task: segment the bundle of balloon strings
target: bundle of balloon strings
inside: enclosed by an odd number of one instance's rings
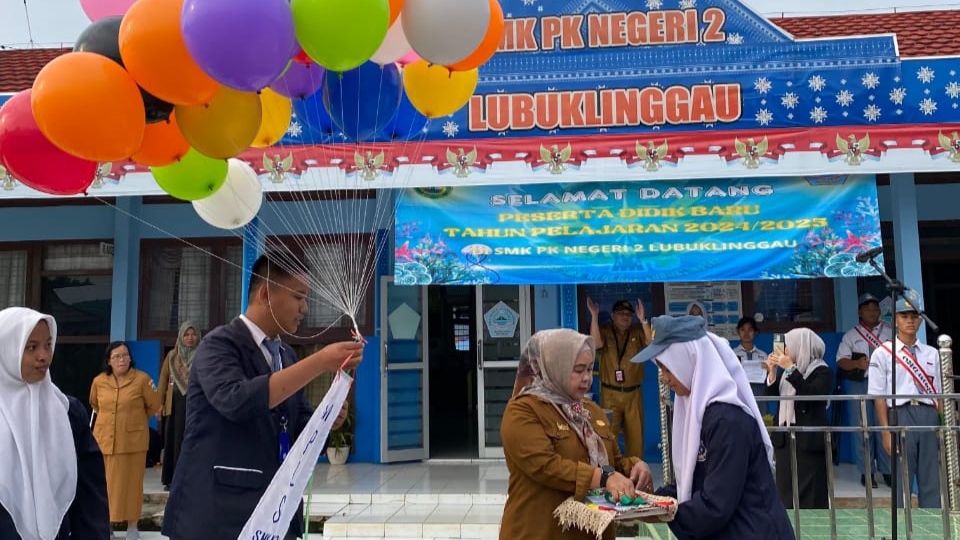
[[[669,521],[675,513],[677,503],[676,499],[638,491],[633,499],[625,495],[622,500],[613,501],[600,490],[591,490],[584,501],[577,500],[572,497],[568,498],[556,508],[553,514],[564,531],[574,527],[594,536],[599,540],[609,525],[614,522],[628,522],[650,517],[658,517],[663,521]]]

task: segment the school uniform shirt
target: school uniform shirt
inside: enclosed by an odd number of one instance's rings
[[[891,347],[891,342],[887,341],[884,346],[876,349],[871,357],[868,373],[868,395],[880,395],[893,394],[891,387],[891,355],[889,351]],[[932,347],[916,341],[914,351],[919,367],[923,370],[937,392],[942,392],[942,382],[939,352]],[[912,374],[902,365],[898,365],[896,373],[896,394],[909,395],[924,393],[922,389],[915,381]],[[909,398],[897,398],[896,402],[897,406],[910,402]],[[936,407],[935,400],[931,398],[918,400]],[[896,352],[899,356],[904,345],[898,338]],[[891,399],[886,399],[888,407],[892,406]]]
[[[837,351],[836,358],[851,358],[854,353],[861,353],[870,358],[872,351],[870,345],[860,332],[866,333],[867,329],[859,323],[847,331],[843,336]],[[882,322],[875,327],[868,330],[882,342],[889,342],[892,338],[892,330],[889,324]]]
[[[737,406],[718,402],[710,405],[705,409],[701,426],[701,443],[693,476],[691,498],[679,506],[675,518],[669,524],[672,533],[680,540],[793,540],[795,536],[785,509],[777,493],[775,482],[759,427],[755,419]],[[676,485],[670,484],[659,489],[656,494],[677,497]]]
[[[738,345],[733,351],[737,355],[741,362],[748,361],[766,361],[768,354],[755,346],[750,352],[745,350],[742,345]]]

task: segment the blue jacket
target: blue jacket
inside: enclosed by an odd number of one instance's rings
[[[69,404],[68,414],[77,456],[77,487],[75,496],[61,524],[55,540],[106,540],[111,536],[104,463],[100,449],[89,427],[87,411],[82,403],[75,398],[68,396]],[[8,512],[0,505],[0,540],[20,540],[20,537]]]
[[[673,521],[669,523],[670,529],[679,540],[793,540],[795,536],[790,522],[776,490],[775,481],[761,437],[760,429],[755,420],[736,406],[724,403],[713,403],[706,408],[701,427],[701,455],[694,471],[691,499],[681,504]],[[668,485],[658,490],[658,494],[676,497],[676,485]]]
[[[313,412],[301,390],[273,409],[269,409],[269,379],[271,372],[260,346],[254,340],[248,328],[239,317],[215,329],[203,338],[194,355],[187,395],[187,413],[184,439],[164,515],[163,534],[174,540],[236,539],[279,467],[279,436],[282,416],[286,416],[292,446]],[[299,536],[303,531],[302,509],[298,509],[291,522],[290,533]],[[284,344],[281,353],[284,368],[298,361],[290,347]]]

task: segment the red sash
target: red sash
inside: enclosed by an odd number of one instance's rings
[[[899,355],[897,355],[897,362],[908,371],[913,378],[917,387],[920,389],[920,393],[925,394],[936,394],[937,392],[933,384],[933,377],[928,376],[919,363],[917,359],[906,347],[902,347]],[[890,348],[883,344],[884,349],[892,354]]]
[[[883,342],[870,330],[865,327],[861,324],[857,324],[854,328],[858,333],[868,344],[870,348],[870,352],[882,346]]]

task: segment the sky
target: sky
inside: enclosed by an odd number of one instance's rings
[[[0,0],[0,46],[28,47],[32,41],[36,46],[46,47],[69,46],[89,22],[81,9],[79,0]],[[762,14],[768,17],[835,14],[857,12],[886,12],[925,9],[960,9],[960,0],[845,0],[841,2],[834,0],[746,0],[746,3]],[[842,12],[836,8],[838,4],[844,4]],[[558,0],[540,0],[545,2]],[[27,21],[29,13],[29,31]]]

